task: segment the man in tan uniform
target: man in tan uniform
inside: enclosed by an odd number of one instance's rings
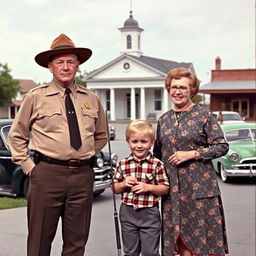
[[[92,166],[92,158],[107,144],[107,128],[103,108],[97,96],[91,91],[82,86],[75,83],[75,77],[80,65],[90,58],[92,51],[87,48],[76,48],[73,42],[66,35],[62,34],[53,41],[50,50],[38,54],[34,59],[38,64],[49,69],[53,76],[53,80],[32,90],[26,95],[10,131],[9,138],[9,143],[13,158],[13,162],[21,166],[30,179],[28,195],[28,225],[27,256],[50,256],[51,244],[55,235],[59,218],[62,217],[62,229],[63,243],[62,256],[83,256],[89,233],[93,195],[94,172]],[[35,162],[33,162],[28,153],[29,149],[35,152]]]

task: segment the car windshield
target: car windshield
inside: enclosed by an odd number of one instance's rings
[[[242,141],[246,140],[247,141],[251,141],[256,139],[256,129],[245,128],[243,129],[239,129],[228,131],[225,134],[225,135],[227,142]]]
[[[2,133],[5,139],[7,139],[8,134],[10,130],[11,126],[6,126],[2,128]]]
[[[234,113],[230,113],[226,114],[224,112],[223,117],[223,119],[227,121],[230,120],[242,120],[240,116],[239,115]]]

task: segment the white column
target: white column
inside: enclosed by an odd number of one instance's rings
[[[113,87],[111,90],[110,88],[110,118],[113,122],[114,121],[116,120],[115,109],[115,91]]]
[[[169,96],[168,92],[164,87],[163,92],[164,92],[163,95],[163,113],[167,112],[169,110],[168,107]]]
[[[135,93],[135,88],[131,88],[131,97],[130,101],[131,107],[130,105],[131,109],[131,120],[137,119],[136,118],[136,108]]]
[[[140,118],[142,119],[146,119],[145,116],[145,88],[141,88],[140,91],[140,109],[141,107],[140,112],[141,112],[140,114]]]

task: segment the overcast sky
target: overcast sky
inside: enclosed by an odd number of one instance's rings
[[[138,22],[140,27],[144,29],[141,38],[141,47],[144,55],[180,62],[192,62],[199,78],[203,84],[210,81],[210,71],[215,68],[214,60],[218,55],[222,60],[222,69],[234,69],[255,68],[255,4],[253,0],[132,0],[132,8],[134,17]],[[11,71],[12,78],[25,79],[31,79],[40,83],[51,80],[51,76],[48,70],[37,65],[34,60],[34,56],[40,52],[50,49],[51,42],[61,33],[67,34],[74,42],[76,46],[92,48],[93,54],[89,61],[82,65],[80,69],[90,72],[113,60],[120,55],[121,45],[119,28],[123,26],[125,20],[129,17],[130,5],[130,0],[4,0],[0,0],[1,7],[0,18],[0,63],[7,63]]]

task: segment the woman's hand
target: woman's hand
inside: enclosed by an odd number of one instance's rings
[[[194,150],[190,151],[178,151],[171,155],[168,160],[172,165],[178,165],[182,163],[191,159],[196,158],[195,156],[198,156],[198,152]]]

